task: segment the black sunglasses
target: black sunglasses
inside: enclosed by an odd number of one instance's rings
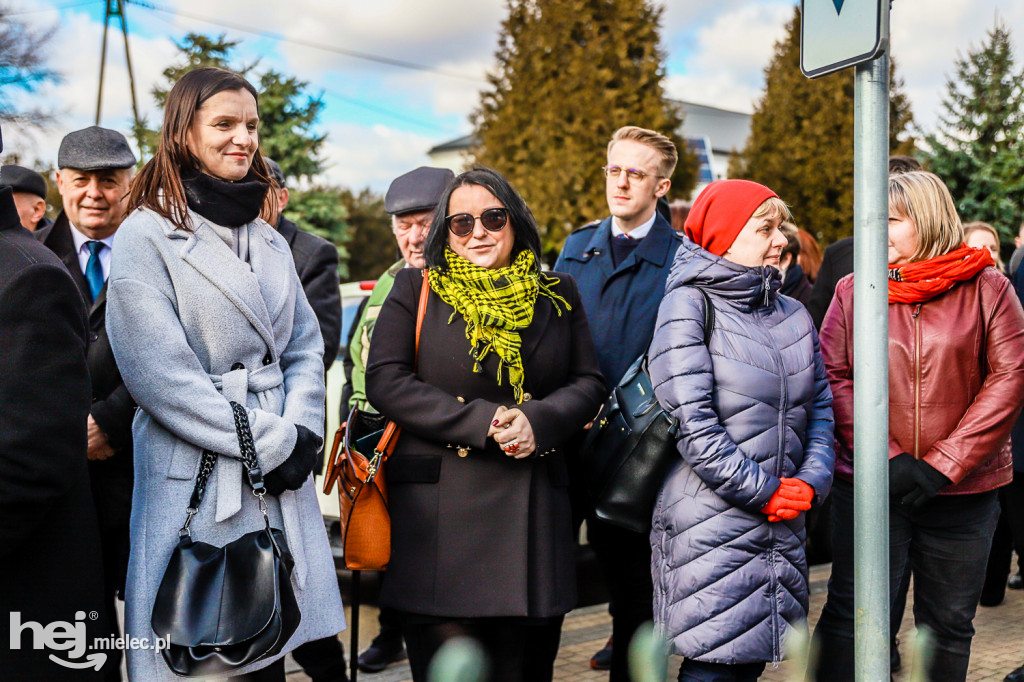
[[[480,216],[475,217],[468,213],[459,213],[445,217],[445,225],[455,236],[464,237],[470,235],[473,231],[478,218],[485,229],[492,232],[502,231],[508,222],[508,208],[491,208],[483,211]]]

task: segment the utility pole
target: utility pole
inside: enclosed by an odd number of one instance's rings
[[[108,28],[112,17],[117,17],[120,21],[124,44],[133,114],[133,126],[141,152],[141,142],[138,138],[141,126],[138,109],[133,71],[129,47],[127,23],[125,9],[128,0],[106,0],[106,7],[103,32],[98,90],[95,121],[95,125],[100,125],[107,49]]]

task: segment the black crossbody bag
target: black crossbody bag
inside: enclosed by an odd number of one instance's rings
[[[604,404],[594,425],[588,432],[581,449],[584,480],[597,518],[639,533],[649,533],[655,500],[671,468],[680,458],[676,445],[679,422],[661,407],[655,396],[648,368],[648,360],[646,352],[632,364]],[[697,287],[705,301],[704,346],[708,346],[714,326],[714,309],[709,296],[702,288]]]
[[[199,507],[218,455],[203,450],[198,477],[187,510],[187,516],[156,595],[151,621],[155,634],[168,640],[169,646],[161,652],[172,672],[183,677],[221,677],[252,663],[277,654],[296,630],[301,618],[290,580],[293,562],[281,531],[270,527],[262,472],[259,466],[246,411],[240,404],[231,401],[235,423],[248,482],[261,510],[266,525],[220,547],[193,540],[189,526]]]

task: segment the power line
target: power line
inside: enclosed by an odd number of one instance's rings
[[[198,15],[178,10],[173,10],[140,0],[125,0],[132,4],[146,9],[189,18],[225,28],[244,32],[263,37],[334,53],[354,58],[400,68],[432,73],[449,77],[481,83],[487,83],[485,79],[460,73],[448,71],[425,65],[407,61],[338,47],[317,42],[288,37],[261,29]]]
[[[438,132],[450,135],[455,134],[452,130],[414,118],[405,115],[364,101],[329,89],[317,87],[316,83],[311,84],[323,93],[352,105],[366,109],[392,118],[398,120]],[[169,23],[170,19],[160,19]],[[137,5],[137,2],[132,2],[133,5]]]
[[[454,134],[451,130],[432,124],[405,116],[381,107],[329,90],[321,90],[326,94],[356,106],[385,115],[400,120],[426,128],[447,134]]]
[[[99,4],[105,0],[85,0],[83,1],[70,2],[62,5],[55,5],[51,7],[40,8],[28,10],[23,10],[3,13],[3,16],[14,16],[32,14],[53,11],[62,11],[68,9],[80,7],[88,5]]]

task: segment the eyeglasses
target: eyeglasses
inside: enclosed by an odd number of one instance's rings
[[[632,182],[642,182],[648,177],[662,178],[663,176],[651,174],[638,169],[624,169],[618,166],[610,165],[601,167],[606,177],[611,177],[618,178],[622,172],[626,173],[628,179]]]
[[[456,236],[463,237],[470,235],[474,230],[476,219],[480,220],[482,226],[487,230],[493,232],[501,231],[506,226],[508,219],[508,208],[491,208],[483,211],[481,215],[475,217],[468,213],[459,213],[445,217],[445,223],[448,229]]]

